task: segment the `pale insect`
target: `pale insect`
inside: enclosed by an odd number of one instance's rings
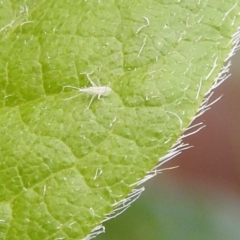
[[[87,77],[92,86],[91,87],[81,88],[76,87],[72,86],[65,86],[64,85],[63,90],[66,88],[72,88],[78,90],[80,92],[85,93],[91,95],[92,95],[91,99],[87,107],[88,110],[91,104],[95,98],[96,96],[99,99],[101,99],[102,96],[108,96],[110,93],[112,89],[110,87],[106,86],[97,86],[92,80],[89,75],[93,73],[93,72],[90,73],[83,73],[81,74],[86,74]],[[68,100],[76,97],[79,95],[77,95],[66,99],[64,100]]]

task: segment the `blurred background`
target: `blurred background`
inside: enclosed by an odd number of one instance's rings
[[[188,137],[184,142],[187,142],[194,147],[185,151],[180,155],[163,166],[163,168],[179,165],[179,168],[166,171],[144,184],[146,189],[138,200],[120,216],[105,223],[106,232],[95,238],[98,240],[216,240],[240,240],[240,51],[238,51],[235,56],[231,58],[232,64],[230,71],[233,75],[215,90],[212,100],[217,98],[223,94],[222,98],[197,120],[197,122],[203,121],[206,127],[196,134]]]

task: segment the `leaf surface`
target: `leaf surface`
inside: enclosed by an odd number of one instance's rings
[[[106,1],[102,0],[76,1],[61,0],[57,1],[16,0],[11,2],[4,0],[0,3],[0,175],[0,239],[40,239],[83,239],[112,211],[116,203],[122,200],[132,191],[134,184],[142,179],[168,151],[191,121],[202,101],[205,94],[210,88],[232,46],[230,41],[239,24],[239,15],[240,3],[232,0],[224,1],[207,0],[197,1],[164,1],[126,0]],[[87,109],[92,96],[99,88],[92,91],[91,81],[98,85],[110,87],[112,90],[108,96],[96,97]],[[86,88],[84,93],[66,86]]]

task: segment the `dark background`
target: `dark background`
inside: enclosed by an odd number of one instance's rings
[[[240,50],[232,59],[232,65],[230,69],[231,75],[224,83],[214,90],[213,100],[222,95],[222,98],[197,120],[197,122],[203,121],[206,127],[196,134],[195,134],[184,140],[194,147],[185,151],[180,155],[162,167],[167,167],[179,165],[179,168],[166,171],[144,184],[146,190],[138,200],[126,211],[121,215],[104,224],[106,228],[106,233],[100,235],[95,239],[100,240],[200,240],[240,240],[240,234],[240,120]]]

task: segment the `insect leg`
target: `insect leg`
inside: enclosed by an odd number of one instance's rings
[[[98,100],[102,100],[105,104],[104,97],[103,99],[102,94],[98,94],[98,96],[97,94]]]
[[[90,75],[95,71],[93,71],[89,73],[85,72],[80,73],[83,74],[85,74],[86,75],[88,80],[94,88],[95,87],[97,86],[90,77]]]
[[[94,99],[97,95],[95,94],[93,95],[92,95],[91,99],[87,107],[88,110],[90,106]]]
[[[87,77],[92,86],[95,87],[97,86],[92,80],[89,75],[92,73],[88,73],[90,74],[87,74]]]

